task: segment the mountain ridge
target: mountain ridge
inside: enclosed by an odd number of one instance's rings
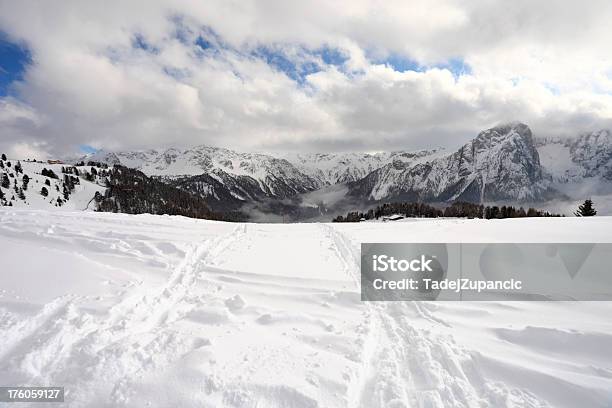
[[[304,153],[275,155],[260,153],[242,153],[228,149],[201,145],[188,149],[174,148],[125,152],[110,152],[102,151],[80,158],[134,168],[174,186],[206,199],[212,208],[218,211],[226,209],[234,210],[253,202],[292,200],[299,202],[299,197],[336,185],[346,186],[346,202],[366,201],[375,202],[398,200],[432,202],[470,201],[475,202],[507,201],[514,202],[539,202],[555,199],[575,198],[601,191],[612,192],[612,134],[607,130],[594,131],[567,138],[540,138],[534,135],[528,125],[515,121],[486,129],[455,150],[440,149],[370,153]]]
[[[349,184],[349,194],[356,196],[363,196],[377,201],[382,199],[399,198],[421,201],[461,201],[478,202],[507,200],[528,201],[540,201],[554,196],[547,174],[543,172],[531,130],[526,124],[514,122],[482,131],[473,139],[454,152],[414,166],[399,166],[394,163],[385,166],[369,174],[365,179]]]

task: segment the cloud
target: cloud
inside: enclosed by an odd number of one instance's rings
[[[0,1],[0,28],[13,42],[26,45],[32,62],[12,85],[12,96],[0,100],[0,149],[28,145],[41,154],[58,154],[87,145],[95,148],[122,149],[209,144],[248,150],[376,150],[458,145],[484,128],[510,119],[528,122],[538,135],[564,135],[609,126],[612,120],[612,63],[607,42],[612,36],[612,4],[604,0],[580,4],[573,2],[410,1],[377,2],[354,0],[345,2],[217,1],[68,2]]]
[[[0,98],[0,152],[7,154],[13,158],[28,157],[44,157],[49,155],[46,148],[47,142],[35,136],[38,132],[42,123],[42,118],[33,110],[28,106],[23,104],[11,97]],[[21,155],[27,152],[26,156]]]

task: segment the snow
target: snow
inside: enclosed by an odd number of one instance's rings
[[[584,169],[580,166],[574,163],[572,160],[568,143],[559,141],[555,143],[551,142],[538,147],[540,162],[545,169],[553,176],[554,180],[567,181],[576,177],[580,177],[584,175]]]
[[[5,194],[8,202],[14,195],[16,199],[12,201],[12,205],[16,208],[43,209],[52,208],[63,211],[92,211],[93,207],[91,202],[96,192],[103,194],[106,189],[105,187],[96,183],[90,182],[80,176],[80,183],[75,186],[74,190],[70,195],[69,200],[60,206],[56,206],[58,197],[63,200],[63,181],[62,167],[67,165],[36,162],[31,162],[21,161],[24,175],[28,175],[30,179],[28,185],[28,189],[24,191],[26,198],[25,200],[20,200],[14,190],[13,185],[15,178],[10,177],[11,187],[7,189],[0,187]],[[15,175],[14,166],[18,161],[9,158],[12,164],[11,168],[6,167],[0,170],[0,176],[3,173],[12,173],[16,177],[18,186],[22,187],[22,174]],[[40,175],[44,168],[51,170],[57,175],[59,179],[50,178]],[[92,166],[77,166],[79,171],[84,171],[91,172]],[[45,197],[40,194],[42,187],[46,187],[49,195]],[[45,180],[49,180],[50,185],[45,185]]]
[[[139,406],[228,407],[548,407],[607,407],[612,400],[612,320],[612,302],[360,302],[359,287],[359,242],[612,242],[612,217],[491,220],[402,220],[391,223],[311,224],[241,224],[188,219],[181,217],[14,209],[0,208],[0,246],[2,253],[0,300],[0,378],[3,385],[65,385],[67,405],[77,407]]]

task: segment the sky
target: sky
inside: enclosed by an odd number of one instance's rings
[[[569,136],[612,126],[612,2],[606,0],[578,1],[487,0],[333,1],[254,0],[96,1],[62,0],[54,2],[0,0],[0,150],[16,157],[50,157],[99,149],[123,150],[211,145],[246,151],[282,152],[375,151],[459,146],[484,129],[512,120],[526,122],[537,136]]]

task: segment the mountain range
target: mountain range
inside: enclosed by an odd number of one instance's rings
[[[265,200],[284,200],[337,185],[346,186],[346,198],[372,202],[399,200],[434,202],[468,201],[473,202],[541,202],[575,195],[592,194],[609,191],[612,183],[612,133],[606,129],[569,138],[537,138],[526,124],[513,122],[482,131],[472,140],[452,152],[441,149],[372,153],[343,153],[276,155],[238,152],[223,148],[200,146],[184,150],[175,149],[120,152],[99,151],[82,159],[126,166],[137,169],[148,175],[205,198],[217,211],[227,208],[236,209],[245,204]]]
[[[21,174],[14,168],[19,159],[3,160],[0,169],[2,181],[0,203],[16,206],[49,205],[64,209],[91,208],[94,192],[104,197],[106,207],[120,211],[124,208],[153,208],[159,212],[169,203],[174,204],[173,211],[189,213],[199,201],[216,214],[233,214],[232,219],[240,218],[240,214],[269,214],[299,220],[316,218],[328,219],[335,213],[368,208],[377,203],[407,201],[445,204],[460,201],[479,203],[545,203],[578,201],[593,196],[612,196],[612,133],[606,129],[566,138],[537,138],[526,124],[513,122],[482,131],[471,140],[454,150],[440,149],[370,153],[287,154],[283,155],[238,152],[225,148],[202,146],[192,148],[117,152],[101,151],[59,164],[23,161]],[[120,186],[138,179],[144,191],[164,190],[160,203],[149,197],[130,201],[129,191],[134,191],[134,187]],[[118,165],[138,172],[126,181],[106,170],[108,166]],[[56,179],[43,175],[45,166],[59,175]],[[66,173],[81,184],[64,180]],[[43,185],[47,187],[48,196],[40,196]],[[92,174],[94,168],[99,169],[96,177],[84,177]],[[64,166],[79,164],[74,170]],[[28,187],[24,176],[32,180]]]

